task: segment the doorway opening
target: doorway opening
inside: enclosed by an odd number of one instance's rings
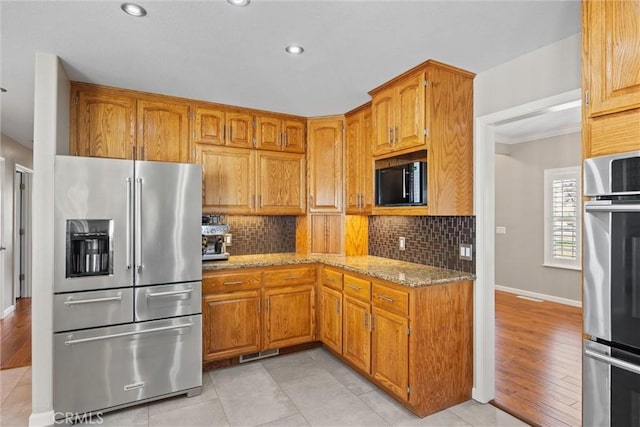
[[[523,299],[496,298],[496,257],[505,255],[496,253],[496,233],[502,234],[504,226],[496,223],[496,135],[500,127],[525,119],[531,119],[543,116],[549,112],[571,108],[579,108],[581,96],[580,88],[568,92],[481,117],[476,119],[476,134],[475,163],[477,167],[475,175],[475,201],[477,220],[477,244],[480,249],[477,264],[477,280],[476,297],[484,305],[484,311],[476,314],[476,322],[483,335],[476,335],[476,351],[482,351],[482,356],[477,360],[476,371],[482,370],[480,381],[476,381],[477,387],[476,394],[508,411],[509,407],[498,404],[496,397],[504,391],[505,385],[499,382],[504,376],[502,371],[496,371],[496,365],[504,361],[504,339],[502,335],[505,331],[505,325],[496,320],[496,316],[501,314],[496,307],[503,311],[505,300],[508,307]],[[533,421],[524,414],[513,411],[516,416]],[[573,409],[574,413],[580,411],[580,401]],[[483,342],[478,343],[478,338],[483,338]],[[513,351],[522,351],[521,347]],[[532,301],[526,301],[532,304],[537,304]],[[581,352],[578,348],[578,359]],[[501,226],[499,231],[495,225]],[[540,361],[530,361],[534,364]],[[535,424],[545,424],[540,421]]]
[[[31,248],[32,243],[31,222],[31,192],[32,170],[16,164],[14,195],[14,296],[14,303],[21,298],[27,298],[31,297]]]

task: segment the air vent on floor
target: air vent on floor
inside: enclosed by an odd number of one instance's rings
[[[239,363],[243,363],[252,361],[269,357],[278,355],[279,353],[279,349],[271,349],[273,350],[268,350],[249,354],[240,356]]]

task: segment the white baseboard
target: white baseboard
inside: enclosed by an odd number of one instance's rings
[[[15,311],[15,305],[11,305],[11,306],[4,310],[2,317],[3,318],[4,318]]]
[[[29,418],[29,427],[40,427],[51,426],[55,424],[55,417],[54,419],[55,414],[53,410],[49,411],[36,413],[32,412]]]
[[[562,304],[577,307],[582,307],[582,301],[575,300],[559,297],[544,294],[540,293],[513,288],[497,285],[495,285],[495,289],[506,292],[544,300],[548,301]]]

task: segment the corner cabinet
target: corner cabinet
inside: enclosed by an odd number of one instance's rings
[[[373,155],[376,161],[401,156],[409,156],[419,151],[426,151],[427,173],[427,206],[397,208],[373,206],[372,213],[376,215],[473,215],[473,84],[474,74],[436,61],[429,60],[371,91],[372,99]]]
[[[638,53],[640,49],[640,0],[614,1],[585,1],[583,3],[583,84],[585,107],[583,111],[583,135],[584,157],[592,157],[629,151],[640,150],[640,58]]]
[[[332,117],[310,119],[308,123],[309,140],[307,154],[309,185],[309,212],[336,213],[342,212],[343,174],[343,138],[344,116],[334,116]]]

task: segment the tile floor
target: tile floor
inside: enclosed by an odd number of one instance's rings
[[[324,349],[316,349],[203,373],[203,393],[195,398],[177,397],[105,414],[101,426],[275,426],[279,427],[300,426],[527,426],[524,423],[492,406],[470,401],[421,419],[415,416]],[[0,371],[1,406],[0,426],[27,426],[31,408],[31,369],[27,367]]]

